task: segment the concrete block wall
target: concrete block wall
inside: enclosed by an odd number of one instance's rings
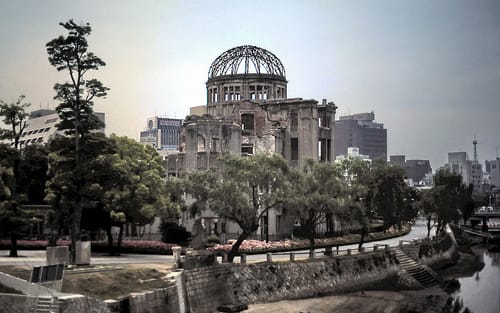
[[[175,313],[179,312],[179,304],[177,292],[177,288],[173,285],[172,287],[159,289],[156,290],[138,294],[134,294],[129,297],[129,313],[141,313],[145,312],[152,313]]]
[[[228,264],[219,264],[221,265],[212,266],[189,270],[183,272],[184,286],[186,293],[186,308],[188,312],[199,313],[208,313],[217,311],[217,306],[222,304],[232,302],[231,294],[232,288],[228,285],[234,278],[234,269],[240,265]]]
[[[110,313],[110,310],[103,301],[96,299],[80,295],[69,295],[65,296],[58,297],[59,303],[59,313],[85,313],[89,312],[96,313]]]
[[[33,309],[36,299],[36,298],[24,295],[8,294],[0,294],[0,311],[3,313],[10,313],[29,312],[32,307]]]

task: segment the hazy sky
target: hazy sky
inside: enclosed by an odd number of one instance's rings
[[[259,46],[273,52],[284,63],[288,81],[288,96],[334,101],[338,107],[337,116],[374,110],[377,122],[384,123],[388,131],[388,154],[405,154],[408,159],[430,159],[433,170],[444,164],[450,151],[466,151],[472,159],[472,139],[477,135],[479,160],[496,158],[495,146],[500,146],[500,0],[470,0],[316,1],[146,1],[68,1],[50,0],[16,1],[0,0],[0,99],[10,102],[20,94],[25,94],[33,109],[55,107],[53,85],[68,78],[66,73],[58,73],[48,62],[45,44],[52,39],[65,33],[58,23],[71,18],[78,22],[89,22],[93,29],[89,42],[90,49],[108,64],[93,75],[111,89],[107,98],[96,103],[95,111],[106,112],[107,132],[137,138],[146,125],[146,118],[156,115],[183,118],[189,113],[189,107],[206,104],[205,84],[209,66],[216,57],[232,47],[248,44]]]

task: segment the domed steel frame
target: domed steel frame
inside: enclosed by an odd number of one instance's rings
[[[244,45],[227,50],[213,61],[209,69],[207,83],[207,105],[210,106],[217,103],[246,100],[254,100],[283,99],[287,97],[287,83],[285,69],[280,60],[272,53],[262,48],[249,45]]]
[[[208,75],[209,79],[215,77],[226,75],[247,74],[251,73],[276,75],[285,78],[286,76],[285,69],[281,61],[272,53],[265,49],[250,45],[245,45],[230,49],[223,53],[218,58],[214,60],[209,69]],[[243,73],[240,72],[241,63],[243,66]]]

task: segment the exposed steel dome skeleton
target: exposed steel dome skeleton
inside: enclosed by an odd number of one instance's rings
[[[207,89],[207,105],[212,105],[218,103],[231,101],[252,100],[285,99],[287,96],[287,81],[285,75],[285,68],[279,59],[272,53],[264,49],[254,46],[248,45],[244,45],[227,50],[214,60],[209,69],[208,74],[208,79],[206,83]]]
[[[285,78],[286,76],[284,67],[280,60],[272,53],[265,49],[250,45],[244,45],[227,50],[214,60],[209,69],[208,78],[212,78],[226,75],[247,74],[253,73],[274,75]]]

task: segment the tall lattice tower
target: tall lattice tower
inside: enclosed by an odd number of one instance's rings
[[[476,163],[478,161],[477,154],[477,141],[475,135],[474,137],[473,143],[474,147],[474,152],[473,159]]]

